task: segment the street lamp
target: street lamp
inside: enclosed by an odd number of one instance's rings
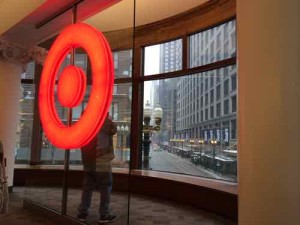
[[[129,129],[128,125],[125,125],[124,129],[125,137],[125,142],[126,140],[125,145],[126,149],[128,147],[127,144],[128,144],[127,141],[128,139],[127,138],[129,130]],[[123,152],[122,150],[122,154],[121,157],[123,161]]]
[[[200,145],[200,152],[202,156],[203,148],[204,140],[202,139],[201,139],[198,141]]]
[[[121,161],[123,161],[123,150],[124,142],[123,144],[124,140],[124,132],[126,135],[129,130],[129,128],[126,124],[125,126],[123,125],[119,126],[118,124],[117,129],[117,131],[120,132],[120,137],[121,141],[120,144],[121,150],[120,148],[121,152]]]
[[[143,169],[149,169],[149,161],[150,143],[151,143],[150,139],[150,135],[152,132],[159,131],[162,118],[162,114],[163,112],[161,107],[157,104],[153,111],[153,113],[149,102],[148,100],[144,108],[144,114],[143,121],[144,119],[143,134],[143,157],[144,155],[143,164]],[[150,124],[151,117],[154,117],[155,121],[155,123],[152,127]],[[141,161],[141,156],[140,159]]]

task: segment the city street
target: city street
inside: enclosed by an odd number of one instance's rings
[[[165,150],[155,151],[152,148],[150,154],[151,155],[150,162],[150,166],[151,170],[156,171],[162,171],[183,174],[205,177],[209,178],[226,180],[236,182],[236,176],[230,175],[223,175],[220,173],[213,172],[212,170],[206,169],[200,165],[194,165],[190,160],[190,158],[184,158],[175,154],[169,152]],[[54,160],[53,163],[56,162],[62,163],[64,159],[64,151],[56,150],[52,157],[49,151],[44,150],[42,151],[42,155],[41,159],[46,161],[51,164],[52,160]],[[130,153],[129,149],[123,149],[123,156],[120,150],[116,149],[115,154],[116,158],[113,164],[117,167],[126,167],[123,163],[121,166],[120,162],[126,162],[130,161]],[[80,163],[81,159],[81,151],[72,151],[70,155],[71,164],[74,164],[76,161],[76,164]],[[28,156],[26,157],[27,152],[19,150],[18,153],[18,160],[22,159],[24,160],[28,159]]]
[[[196,166],[191,162],[189,158],[183,158],[163,150],[161,151],[154,151],[152,150],[151,152],[150,167],[152,170],[161,171],[171,172],[175,173],[192,175],[205,177],[210,178],[219,179],[223,179],[227,180],[234,181],[233,177],[222,176],[221,174],[217,174],[211,171],[205,169],[201,166]]]

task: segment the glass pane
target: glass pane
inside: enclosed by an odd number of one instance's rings
[[[30,159],[31,146],[32,138],[33,116],[34,111],[35,91],[35,85],[33,84],[23,84],[22,82],[21,87],[21,91],[19,103],[20,108],[19,117],[20,115],[20,120],[17,126],[17,136],[15,163],[20,164],[28,163]]]
[[[236,56],[236,21],[234,20],[213,28],[190,36],[189,41],[189,62],[190,68],[199,66],[215,62]]]
[[[43,132],[42,137],[41,162],[43,164],[52,165],[50,164],[63,165],[64,163],[65,151],[52,145],[52,144],[47,138],[45,134]],[[77,122],[80,118],[81,114],[83,110],[86,106],[88,99],[90,95],[90,86],[87,86],[83,101],[77,106],[73,108],[72,109],[72,121],[73,123]],[[55,104],[57,113],[59,117],[64,124],[67,124],[68,118],[68,109],[60,105],[59,101],[57,100],[56,99]],[[81,164],[81,154],[79,150],[80,149],[71,149],[70,152],[70,164]]]
[[[173,41],[151,46],[145,47],[144,54],[144,75],[150,75],[169,72],[177,71],[182,69],[182,39],[178,39],[178,40]]]
[[[207,177],[217,179],[223,179],[236,182],[237,176],[237,143],[236,110],[237,106],[236,97],[237,96],[236,83],[228,82],[232,77],[236,77],[236,66],[230,66],[221,69],[175,78],[151,81],[145,82],[144,91],[144,127],[142,148],[143,152],[143,163],[144,169],[163,171]],[[160,106],[162,112],[161,121],[157,115],[157,110]],[[229,91],[224,91],[227,87]]]
[[[118,78],[131,77],[132,75],[132,50],[130,49],[131,50],[114,51],[113,53],[114,67],[115,77]]]
[[[90,152],[96,152],[96,157],[89,157],[95,166],[95,170],[89,170],[89,162],[87,154],[81,149],[71,150],[70,161],[72,173],[70,173],[69,179],[74,180],[71,174],[78,174],[78,179],[76,185],[70,184],[68,190],[67,215],[76,219],[78,214],[84,214],[88,212],[87,224],[96,224],[99,219],[99,214],[103,213],[107,210],[112,210],[108,213],[118,216],[117,224],[127,224],[128,209],[127,176],[129,169],[130,142],[129,142],[131,123],[131,100],[132,98],[131,83],[114,84],[113,97],[109,110],[109,115],[114,123],[110,126],[115,127],[116,133],[107,135],[102,129],[97,135],[97,147],[94,146],[89,149]],[[133,17],[134,1],[120,1],[99,12],[84,22],[91,25],[96,29],[102,32],[107,39],[112,51],[112,57],[114,65],[115,78],[128,78],[132,76],[132,47]],[[81,113],[89,102],[90,91],[87,91],[85,97],[80,106],[73,108],[73,120],[76,121],[80,119]],[[102,154],[102,150],[101,146],[105,143],[109,143],[109,149],[106,154]],[[103,202],[110,197],[109,208],[103,207]],[[94,185],[93,194],[86,190],[89,188],[89,184]],[[87,74],[88,78],[92,75],[90,70],[91,66],[87,65]],[[114,15],[119,15],[122,14],[122,20],[117,20],[121,17]],[[88,90],[91,90],[93,84],[91,83]],[[87,197],[87,191],[88,195],[92,194],[92,198]],[[102,206],[99,210],[100,202],[102,200]],[[97,181],[93,182],[94,177]],[[112,192],[110,192],[112,186]]]
[[[115,167],[123,167],[128,168],[130,159],[130,138],[131,116],[131,111],[132,89],[131,83],[127,83],[123,84],[114,84],[113,99],[109,111],[109,115],[111,116],[117,127],[117,132],[113,139],[113,143],[115,147],[115,158],[111,164]],[[43,134],[42,140],[42,144],[41,159],[42,164],[58,164],[63,165],[64,161],[64,151],[55,147],[48,141],[47,137]],[[80,105],[72,109],[73,123],[77,122],[80,118],[83,111],[87,105],[89,100],[90,95],[91,85],[87,85],[86,92],[84,98]],[[82,165],[81,157],[81,153],[80,149],[71,149],[70,154],[70,165]],[[56,100],[56,109],[59,116],[64,123],[67,123],[67,110],[63,107]]]
[[[49,164],[63,165],[64,163],[65,153],[64,149],[60,149],[54,146],[48,139],[44,133],[43,131],[42,134],[41,155],[41,164],[51,165]],[[68,112],[68,110],[62,106],[59,102],[57,98],[57,86],[55,86],[55,90],[54,94],[55,96],[55,101],[56,111],[61,121],[65,124],[67,124]]]
[[[27,67],[25,73],[22,73],[21,75],[21,79],[34,79],[35,69],[35,63],[34,61],[29,63],[28,62]]]
[[[113,162],[113,166],[118,167],[124,167],[129,168],[130,154],[130,139],[131,117],[131,113],[132,87],[131,83],[127,83],[123,84],[115,84],[114,89],[113,100],[110,109],[110,115],[112,115],[113,119],[117,126],[117,133],[114,137],[115,154],[115,158]]]

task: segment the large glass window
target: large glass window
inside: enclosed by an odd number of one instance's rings
[[[161,44],[149,46],[144,48],[144,75],[151,75],[156,74],[176,71],[182,69],[182,39],[179,39],[174,41],[168,42]]]
[[[195,89],[199,88],[195,85],[190,86],[190,82],[196,80],[205,79],[210,80],[211,76],[220,78],[222,86],[225,80],[224,75],[224,68],[207,72],[174,78],[149,81],[145,81],[144,94],[144,123],[145,125],[148,109],[153,112],[150,117],[149,125],[153,127],[159,126],[159,130],[151,132],[149,136],[144,132],[142,149],[144,158],[146,150],[146,158],[148,153],[147,138],[151,141],[149,148],[149,169],[177,173],[188,174],[232,181],[236,181],[236,155],[228,155],[225,150],[236,143],[236,127],[232,121],[237,119],[234,111],[229,111],[229,99],[224,95],[220,96],[219,100],[211,97],[210,102],[210,106],[206,107],[200,104],[199,108],[194,108],[185,111],[201,99],[208,99],[208,94],[193,95]],[[160,107],[162,111],[162,120],[157,124],[154,111],[157,107]],[[232,75],[236,73],[236,66],[230,66],[225,68]],[[224,102],[224,110],[222,114],[220,102]],[[214,93],[218,86],[214,86],[210,93]],[[233,101],[237,93],[235,90],[232,96]],[[201,118],[200,121],[193,119],[195,116]]]
[[[144,11],[138,11],[139,7],[145,1],[123,1],[109,6],[85,22],[102,31],[111,47],[115,78],[112,101],[108,112],[117,127],[112,139],[115,158],[111,161],[114,178],[111,199],[111,208],[119,218],[117,224],[127,224],[150,219],[141,217],[134,209],[129,222],[128,199],[134,200],[133,196],[127,193],[131,180],[127,178],[139,179],[152,174],[183,182],[190,176],[177,176],[181,174],[233,181],[237,180],[237,79],[235,62],[236,48],[235,20],[223,23],[219,18],[233,18],[234,14],[213,18],[213,24],[222,24],[215,27],[205,28],[199,19],[206,18],[206,10],[198,10],[199,2],[194,1],[185,1],[185,6],[193,2],[184,12],[168,12],[169,7],[165,4],[164,18],[149,20],[147,13],[153,10],[148,10],[153,4],[148,5]],[[82,180],[78,177],[74,178],[74,174],[83,175],[84,170],[80,149],[70,149],[70,160],[66,161],[69,152],[57,148],[51,144],[36,120],[32,128],[34,104],[35,89],[34,80],[34,64],[29,64],[27,73],[22,75],[23,80],[21,104],[28,102],[20,110],[21,119],[18,127],[17,162],[23,162],[31,158],[31,162],[45,164],[47,169],[62,170],[64,162],[70,166],[67,173],[62,173],[53,179],[47,177],[36,180],[27,179],[27,198],[70,217],[76,217],[82,191],[76,187]],[[76,48],[75,65],[83,69],[87,78],[87,86],[83,101],[77,106],[72,108],[72,122],[76,124],[88,104],[93,83],[91,76],[91,66],[84,49]],[[99,195],[92,198],[87,224],[94,224],[99,218],[98,208],[99,204]],[[61,105],[57,99],[55,86],[55,107],[60,120],[67,124],[69,110]],[[71,54],[64,58],[57,75],[57,80],[65,67],[71,64]],[[44,184],[49,185],[48,180],[55,180],[56,187],[44,188]],[[154,217],[152,223],[166,223]],[[155,173],[141,171],[139,170],[154,170]],[[73,186],[74,179],[78,184]],[[134,55],[134,68],[132,65]],[[102,163],[98,160],[98,166]]]
[[[236,43],[235,45],[236,37],[236,21],[234,20],[225,23],[213,28],[191,35],[189,39],[189,50],[190,54],[189,59],[189,64],[190,68],[200,66],[233,57],[236,55]]]

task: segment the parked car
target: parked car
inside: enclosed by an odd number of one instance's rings
[[[230,146],[223,150],[223,153],[227,156],[235,158],[237,157],[237,143],[235,143],[231,145]]]

